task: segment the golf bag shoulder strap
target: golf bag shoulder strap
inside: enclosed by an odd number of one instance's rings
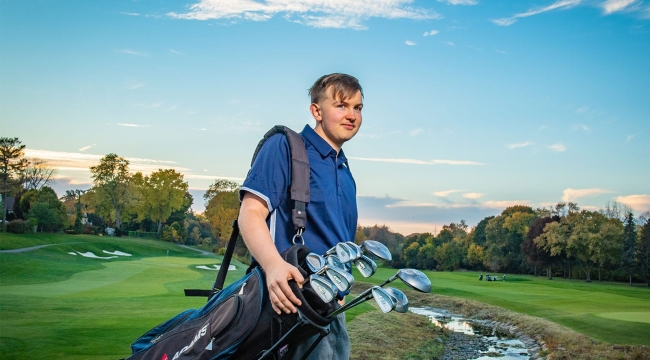
[[[306,205],[310,200],[310,189],[309,185],[310,179],[310,167],[304,142],[301,136],[290,128],[280,125],[276,125],[267,132],[258,144],[255,151],[251,163],[251,167],[254,162],[259,152],[267,140],[276,134],[285,134],[289,145],[291,158],[291,174],[290,197],[294,202],[294,207],[292,211],[292,221],[297,232],[301,233],[305,228],[307,220],[306,209]]]

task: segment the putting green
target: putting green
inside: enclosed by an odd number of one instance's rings
[[[650,324],[650,312],[608,312],[610,313],[605,313],[595,314],[598,316],[604,318],[622,321],[637,322]]]

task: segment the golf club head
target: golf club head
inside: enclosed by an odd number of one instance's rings
[[[377,266],[375,262],[363,254],[360,258],[352,261],[355,265],[361,274],[365,277],[370,277],[376,272]]]
[[[352,275],[345,271],[339,268],[327,265],[324,267],[326,276],[334,283],[339,290],[343,292],[347,291],[351,288],[354,283],[354,279]]]
[[[396,300],[396,305],[394,310],[400,313],[404,313],[408,312],[408,300],[405,294],[401,291],[397,289],[393,288],[385,288],[386,291],[393,296]]]
[[[369,253],[379,258],[385,260],[390,261],[392,260],[392,256],[390,252],[387,247],[383,244],[377,241],[373,240],[367,240],[362,243],[361,248],[367,253]]]
[[[353,242],[345,242],[345,244],[351,249],[352,257],[351,255],[351,260],[354,260],[360,258],[361,254],[362,256],[361,249],[358,245]]]
[[[335,247],[336,254],[340,261],[344,263],[350,262],[352,259],[352,251],[354,251],[348,247],[345,243],[338,243]]]
[[[321,255],[314,253],[310,253],[306,256],[305,260],[309,269],[312,273],[315,273],[322,269],[327,263],[325,259]]]
[[[345,264],[341,262],[337,255],[333,254],[326,256],[325,258],[328,265],[336,267],[341,269],[345,269]]]
[[[309,277],[309,279],[311,286],[316,292],[320,299],[327,303],[331,302],[335,297],[338,291],[335,285],[325,278],[315,274],[314,274]]]
[[[420,292],[429,293],[431,290],[431,283],[428,277],[420,271],[415,269],[400,269],[395,276],[401,280],[407,285],[413,289]]]
[[[376,286],[372,288],[372,295],[378,305],[383,313],[387,313],[395,309],[396,303],[395,299],[384,289],[380,287]]]

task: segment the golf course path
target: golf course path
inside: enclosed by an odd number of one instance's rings
[[[52,244],[50,244],[40,245],[31,247],[15,249],[7,250],[0,250],[0,253],[17,253],[24,252],[46,247],[55,245],[72,244],[77,244],[80,242],[75,242],[73,243]]]
[[[179,244],[179,246],[184,248],[196,251],[202,253],[203,255],[210,256],[215,256],[215,254],[210,252],[199,249],[194,248],[186,245],[183,245]]]

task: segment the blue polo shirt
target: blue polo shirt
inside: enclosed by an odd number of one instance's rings
[[[342,150],[338,153],[307,124],[300,134],[304,141],[311,169],[310,180],[310,201],[307,205],[307,224],[303,237],[305,244],[315,253],[322,254],[340,242],[354,240],[358,216],[356,200],[356,185],[348,166],[347,160]],[[270,212],[267,223],[277,249],[281,252],[291,247],[295,231],[291,218],[293,202],[290,198],[289,189],[291,181],[291,171],[290,150],[286,136],[277,134],[267,140],[258,154],[241,188],[239,196],[243,198],[244,192],[250,192],[257,195],[265,201]]]

